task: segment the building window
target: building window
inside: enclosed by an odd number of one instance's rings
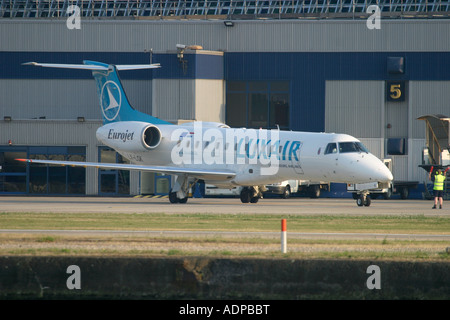
[[[289,129],[289,81],[252,81],[248,82],[238,81],[230,81],[227,85],[226,123],[232,127],[263,128],[272,128]]]
[[[36,194],[86,194],[86,169],[82,167],[77,167],[41,164],[33,164],[29,166],[29,193]],[[29,159],[72,161],[77,161],[86,162],[86,147],[29,147]]]
[[[99,169],[99,194],[106,195],[126,194],[130,194],[130,170],[117,170]],[[119,154],[114,150],[108,147],[99,147],[99,157],[100,162],[105,163],[129,163],[129,161],[125,159]]]
[[[27,192],[27,185],[26,181],[27,177],[27,168],[26,163],[17,161],[15,159],[27,157],[27,153],[26,149],[7,146],[5,147],[0,147],[0,193],[11,194],[18,194]]]
[[[86,147],[48,147],[44,146],[32,147],[18,147],[10,146],[0,147],[0,193],[9,194],[63,194],[67,195],[72,194],[85,194],[86,180],[85,168],[80,167],[60,166],[55,166],[44,164],[30,164],[15,160],[25,158],[34,159],[53,160],[76,161],[86,161]]]

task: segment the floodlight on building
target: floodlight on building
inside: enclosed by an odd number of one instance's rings
[[[146,48],[144,51],[145,53],[149,53],[150,59],[150,64],[152,64],[153,56],[153,48],[152,48],[148,50]]]
[[[184,59],[184,54],[185,50],[202,50],[203,48],[202,46],[198,45],[190,45],[178,44],[176,45],[177,51],[177,57],[179,61],[180,62],[184,73],[186,73],[187,67],[187,60]]]
[[[177,51],[177,57],[180,61],[181,60],[183,59],[185,50],[202,50],[203,48],[202,46],[198,45],[190,45],[178,44],[176,45]]]
[[[234,22],[229,20],[225,20],[224,23],[225,26],[228,27],[232,27],[234,26]]]
[[[80,122],[85,122],[85,118],[83,117],[77,117],[77,121]]]
[[[7,122],[11,122],[12,121],[12,117],[10,116],[4,116],[4,121]]]

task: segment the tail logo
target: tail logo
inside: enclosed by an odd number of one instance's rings
[[[111,81],[104,82],[101,92],[101,100],[102,112],[104,116],[107,120],[112,121],[118,116],[120,110],[122,97],[119,87],[115,82]]]

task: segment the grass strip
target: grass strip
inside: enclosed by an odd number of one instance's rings
[[[50,236],[34,234],[13,234],[0,234],[0,255],[65,256],[144,257],[162,257],[189,256],[227,258],[227,257],[258,258],[356,259],[424,261],[450,261],[450,255],[445,249],[449,243],[445,241],[391,240],[350,240],[322,239],[318,240],[304,239],[289,239],[288,254],[281,254],[279,241],[272,239],[250,238],[225,238],[221,237],[207,238],[188,238],[125,236],[114,237],[108,236],[78,236],[68,235]]]
[[[176,230],[181,231],[196,230],[200,231],[275,232],[281,231],[281,218],[287,219],[287,226],[288,232],[339,232],[362,233],[387,233],[422,234],[449,234],[450,228],[450,217],[440,216],[410,215],[389,216],[321,215],[299,215],[285,216],[261,214],[176,214],[154,213],[144,214],[94,213],[0,213],[0,229],[63,230],[134,230],[138,231],[151,230]]]

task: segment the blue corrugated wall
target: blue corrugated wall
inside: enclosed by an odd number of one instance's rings
[[[324,131],[325,115],[325,80],[388,80],[392,79],[413,80],[450,80],[450,52],[336,52],[332,53],[314,52],[286,53],[279,52],[263,53],[253,52],[239,53],[227,52],[222,56],[185,54],[187,68],[184,72],[175,54],[153,54],[153,62],[162,64],[162,69],[121,72],[122,79],[195,79],[224,79],[228,81],[286,80],[290,81],[291,99],[290,129],[319,132]],[[22,63],[30,61],[61,63],[81,63],[84,59],[116,64],[140,64],[149,62],[149,54],[140,52],[117,53],[108,52],[0,52],[0,79],[37,79],[41,78],[54,79],[91,79],[90,71],[49,69],[44,72],[40,69],[22,65]],[[388,74],[387,69],[387,57],[405,57],[405,74]]]
[[[360,53],[349,52],[327,53],[225,53],[225,80],[230,81],[279,80],[289,80],[291,84],[291,130],[315,131],[319,132],[324,131],[325,115],[325,80],[332,80],[434,80],[450,80],[450,52],[393,52],[371,53],[364,52]],[[388,74],[387,69],[387,57],[405,57],[405,74]]]

